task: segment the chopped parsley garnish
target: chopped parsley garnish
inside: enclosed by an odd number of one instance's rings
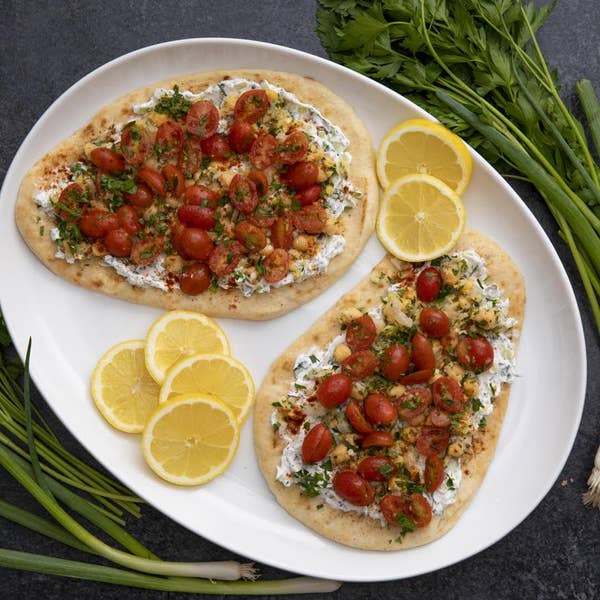
[[[163,114],[169,114],[176,120],[183,118],[187,113],[192,104],[192,102],[186,99],[179,91],[179,88],[176,84],[173,89],[173,95],[164,94],[158,101],[154,108],[155,112]]]
[[[310,497],[315,497],[319,495],[321,490],[326,487],[330,480],[330,476],[327,472],[321,473],[317,472],[313,473],[303,469],[293,474],[302,489],[301,494]]]
[[[483,405],[479,399],[480,398],[474,397],[471,399],[471,403],[473,412],[478,412],[483,406]]]
[[[311,354],[309,357],[309,358],[313,364],[317,362],[318,362],[318,360],[315,355]]]
[[[408,516],[402,513],[395,518],[401,531],[399,537],[395,540],[401,542],[404,535],[415,530],[416,526],[415,522]]]
[[[454,490],[455,488],[455,486],[453,478],[449,475],[448,476],[446,481],[446,485],[449,490]]]

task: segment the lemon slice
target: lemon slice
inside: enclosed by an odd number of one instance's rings
[[[159,400],[161,404],[178,395],[192,393],[197,393],[218,398],[231,408],[237,419],[238,423],[242,423],[247,416],[254,399],[255,390],[252,378],[246,367],[237,360],[229,356],[213,354],[199,354],[177,362],[168,372],[160,391]]]
[[[465,210],[460,197],[441,181],[429,175],[415,174],[401,177],[385,191],[381,201],[376,228],[379,239],[386,249],[393,255],[405,261],[418,262],[434,259],[448,252],[455,244],[463,231],[466,219]]]
[[[168,369],[183,358],[200,353],[230,354],[229,341],[224,332],[215,321],[197,312],[181,310],[174,310],[164,314],[152,324],[147,334],[145,357],[148,370],[157,383],[162,383]]]
[[[111,425],[122,431],[130,433],[138,433],[142,431],[150,415],[158,405],[158,401],[160,388],[147,371],[144,359],[144,340],[129,340],[112,346],[99,360],[92,375],[91,390],[95,404],[101,413]]]
[[[411,119],[400,124],[389,131],[380,144],[377,154],[377,174],[381,185],[385,190],[395,181],[405,175],[414,173],[429,174],[441,180],[460,196],[470,180],[472,169],[472,160],[466,144],[457,136],[439,123],[425,119]]]
[[[224,403],[217,399],[195,394],[188,394],[161,405],[151,416],[142,436],[142,448],[145,459],[152,470],[162,478],[170,482],[181,485],[198,485],[210,481],[225,471],[232,461],[239,443],[239,428],[235,415]]]

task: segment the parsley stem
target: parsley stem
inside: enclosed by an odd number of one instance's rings
[[[587,119],[591,136],[595,146],[596,152],[600,157],[600,105],[591,82],[587,78],[579,81],[575,84],[576,90],[582,107]]]

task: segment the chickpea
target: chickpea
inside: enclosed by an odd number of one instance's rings
[[[465,374],[464,369],[459,365],[455,363],[451,363],[445,367],[446,376],[450,377],[460,383]]]
[[[170,255],[165,258],[165,267],[169,272],[174,273],[178,273],[182,271],[184,265],[184,261],[182,257],[178,255]]]
[[[267,244],[260,252],[260,253],[262,256],[266,256],[270,255],[273,251],[274,249],[272,245],[271,244]]]
[[[496,324],[497,320],[497,315],[493,310],[487,309],[482,309],[474,316],[473,320],[477,323],[482,327],[488,329],[492,327]]]
[[[446,264],[441,269],[441,273],[444,283],[450,286],[454,286],[458,283],[459,279],[458,273],[454,273],[455,267],[451,264]]]
[[[352,353],[350,348],[344,343],[339,343],[334,350],[334,358],[336,362],[340,363],[348,357]]]
[[[464,446],[462,440],[458,440],[451,443],[448,448],[448,455],[454,458],[461,457],[464,453]]]
[[[404,394],[406,390],[406,386],[402,385],[403,384],[399,384],[392,387],[388,390],[388,395],[393,398],[398,398]]]
[[[479,391],[479,383],[476,379],[468,378],[463,384],[463,388],[465,395],[469,398],[475,397]]]
[[[362,400],[367,397],[367,393],[365,389],[362,385],[356,383],[352,385],[351,396],[354,399],[358,400]]]
[[[343,444],[338,444],[331,453],[331,458],[334,464],[340,464],[349,461],[350,457],[347,446]]]
[[[300,234],[293,241],[293,248],[299,251],[303,252],[309,249],[309,239],[306,235]]]
[[[340,319],[342,323],[347,323],[353,320],[360,318],[362,314],[357,308],[353,307],[349,307],[341,311]]]
[[[419,429],[416,427],[407,427],[402,430],[401,436],[403,440],[409,443],[415,443],[419,434]]]
[[[473,280],[469,279],[465,281],[464,282],[461,288],[461,292],[465,294],[469,294],[472,290],[473,288]]]
[[[301,254],[297,249],[291,248],[293,249],[288,250],[288,254],[290,258],[295,259],[299,258],[301,255]]]

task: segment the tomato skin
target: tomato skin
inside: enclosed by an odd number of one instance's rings
[[[494,359],[494,351],[492,345],[485,337],[479,335],[475,337],[463,336],[459,339],[456,348],[456,353],[459,363],[466,368],[476,372],[481,372],[487,370],[492,366]]]
[[[158,127],[155,138],[155,143],[160,149],[160,158],[170,161],[179,161],[184,145],[184,133],[182,128],[179,124],[172,120],[167,120]]]
[[[180,154],[178,163],[183,172],[190,177],[201,168],[202,162],[202,153],[201,140],[193,135],[184,140],[182,150]]]
[[[432,377],[434,371],[433,369],[417,370],[408,375],[404,376],[400,379],[400,383],[407,385],[416,385],[420,384],[425,383]]]
[[[141,167],[137,173],[137,178],[143,182],[157,195],[164,198],[167,194],[167,191],[165,179],[161,173],[150,167]]]
[[[201,147],[204,154],[208,157],[215,160],[223,160],[228,158],[231,156],[232,152],[229,142],[225,136],[218,133],[216,133],[201,140]]]
[[[123,227],[109,231],[104,238],[104,244],[109,254],[116,257],[129,257],[132,249],[132,241],[128,232]]]
[[[289,270],[289,256],[287,251],[281,248],[273,249],[273,252],[267,256],[264,262],[265,273],[264,276],[266,281],[270,283],[276,283],[284,279]]]
[[[189,227],[194,227],[207,230],[213,229],[216,223],[214,209],[207,207],[190,204],[180,206],[177,212],[177,215],[180,222]]]
[[[333,436],[327,427],[323,423],[319,423],[312,428],[306,435],[302,444],[301,452],[304,463],[315,463],[323,460],[331,448],[333,440]]]
[[[419,324],[422,330],[428,335],[435,338],[441,338],[448,334],[450,329],[450,321],[446,313],[439,309],[431,307],[424,307],[419,316]]]
[[[91,238],[99,238],[105,236],[110,230],[119,228],[120,224],[117,216],[102,209],[92,209],[84,212],[84,213],[77,223],[82,234]]]
[[[344,403],[350,396],[352,388],[352,382],[350,378],[344,374],[338,373],[325,378],[318,385],[316,393],[317,400],[326,408],[332,409]]]
[[[142,265],[146,265],[151,264],[162,251],[164,246],[164,239],[161,237],[141,239],[134,236],[131,254],[131,259],[135,264]]]
[[[293,213],[293,221],[297,229],[312,234],[321,233],[326,228],[327,222],[327,212],[321,205],[312,204],[301,209]]]
[[[394,440],[392,434],[386,431],[374,431],[374,432],[367,434],[365,438],[362,440],[361,445],[362,448],[378,447],[390,447],[394,445]]]
[[[418,333],[413,336],[412,340],[411,359],[417,370],[424,370],[435,369],[435,357],[431,343],[423,334]]]
[[[397,468],[390,458],[383,456],[369,456],[362,459],[357,466],[357,472],[365,479],[369,481],[376,481],[381,482],[387,480],[397,472]]]
[[[435,427],[439,427],[446,428],[450,426],[451,422],[449,415],[445,412],[437,408],[432,408],[429,414],[429,419],[431,420],[431,424]]]
[[[253,181],[256,187],[258,193],[260,197],[267,195],[269,185],[268,180],[266,176],[262,171],[256,170],[251,170],[248,174],[248,178]]]
[[[248,221],[240,221],[235,228],[235,238],[250,252],[257,252],[263,249],[266,245],[266,237],[262,230]]]
[[[237,241],[232,241],[216,246],[212,251],[208,259],[208,263],[210,270],[218,276],[222,276],[231,274],[237,266],[244,252],[243,246]]]
[[[356,506],[367,506],[373,501],[374,495],[374,491],[370,484],[363,478],[352,470],[344,470],[336,474],[333,481],[333,488],[338,495],[345,500]]]
[[[266,112],[270,104],[269,99],[265,91],[257,89],[258,90],[248,90],[239,96],[234,107],[234,111],[235,119],[243,121],[247,123],[256,123]]]
[[[408,508],[408,504],[405,497],[390,494],[383,497],[380,502],[380,508],[384,517],[389,524],[394,526],[398,526],[398,517],[407,513],[405,512]]]
[[[236,209],[245,214],[253,212],[258,203],[258,194],[254,182],[244,175],[238,173],[233,178],[230,183],[228,192],[231,203]]]
[[[439,487],[443,480],[444,476],[444,468],[443,463],[440,457],[436,455],[426,457],[424,472],[424,481],[426,489],[431,493],[432,493]]]
[[[217,130],[219,119],[219,112],[217,108],[212,102],[206,101],[200,101],[193,103],[185,117],[185,125],[188,132],[201,138],[207,138],[213,135]]]
[[[236,120],[231,127],[228,136],[228,140],[231,147],[236,153],[244,153],[249,152],[250,148],[256,137],[252,125],[243,121]]]
[[[271,227],[271,240],[274,247],[277,248],[289,249],[291,247],[293,240],[293,225],[291,217],[288,215],[283,215],[285,216],[278,217]]]
[[[125,168],[125,161],[122,155],[109,148],[101,147],[93,149],[90,154],[90,158],[92,162],[98,169],[111,174],[116,174],[122,172]]]
[[[140,229],[139,219],[137,211],[130,205],[123,205],[118,209],[116,214],[121,226],[128,234],[133,235]]]
[[[417,528],[421,528],[426,526],[431,522],[432,516],[432,511],[431,506],[427,500],[422,494],[417,493],[413,493],[408,496],[409,517],[414,521]]]
[[[303,160],[307,153],[308,149],[308,140],[306,135],[300,131],[294,131],[288,135],[278,149],[278,160],[283,164],[290,165]]]
[[[377,335],[376,327],[372,318],[368,315],[364,315],[349,322],[346,329],[346,343],[353,351],[364,350],[370,348]]]
[[[416,441],[416,448],[419,453],[425,456],[441,455],[445,452],[448,446],[450,435],[449,431],[447,429],[435,427],[423,427]]]
[[[391,401],[385,396],[383,394],[375,393],[376,394],[371,394],[364,400],[364,411],[367,420],[374,425],[388,425],[396,421],[398,415],[396,409]]]
[[[206,290],[210,286],[211,280],[211,274],[207,265],[203,263],[192,263],[186,267],[185,271],[179,276],[179,284],[182,291],[183,292],[188,295],[198,295]]]
[[[320,199],[321,193],[321,184],[315,184],[300,191],[296,193],[295,198],[302,206],[308,206]]]
[[[120,147],[126,162],[131,165],[138,166],[144,163],[150,153],[152,146],[152,140],[150,135],[146,129],[138,127],[135,123],[124,129],[121,136]]]
[[[197,260],[206,260],[212,252],[214,245],[211,239],[208,235],[205,230],[193,227],[186,227],[181,236],[179,242],[187,257]]]
[[[80,215],[80,211],[82,203],[81,200],[84,200],[84,190],[78,183],[71,183],[64,188],[61,192],[58,201],[59,206],[57,212],[60,218],[68,222],[76,220]]]
[[[267,215],[261,214],[257,210],[253,214],[248,217],[251,222],[257,226],[261,228],[272,228],[278,217],[271,215]],[[290,224],[291,227],[291,221]],[[290,243],[291,246],[291,240]]]
[[[434,267],[428,267],[420,272],[416,282],[416,292],[418,299],[424,302],[433,302],[437,297],[441,289],[443,281],[440,271]]]
[[[408,349],[404,346],[400,344],[394,344],[385,349],[383,358],[381,361],[379,369],[386,379],[393,382],[397,381],[408,371],[410,364],[410,355]]]
[[[124,192],[123,195],[133,206],[140,208],[149,208],[154,202],[155,198],[152,191],[145,183],[137,182],[136,185],[136,191],[132,193]]]
[[[408,390],[397,399],[398,416],[403,420],[410,421],[423,413],[432,402],[432,396],[431,391],[427,388],[420,388],[413,388]]]
[[[421,528],[426,526],[431,522],[432,516],[432,510],[427,499],[421,494],[417,493],[413,493],[408,496],[388,495],[381,499],[380,505],[383,515],[387,522],[393,525],[399,525],[398,520],[401,515],[405,515],[411,519],[417,528]]]
[[[361,351],[354,352],[342,362],[342,371],[354,380],[361,380],[375,372],[379,363],[377,356],[370,350],[359,350]]]
[[[433,399],[436,407],[441,410],[454,414],[461,411],[464,403],[464,394],[461,385],[453,379],[448,377],[441,377],[434,382],[432,387],[433,395]]]
[[[256,137],[250,149],[250,160],[254,167],[261,170],[267,168],[273,164],[277,157],[277,153],[278,143],[275,137],[270,134],[263,134]]]
[[[313,162],[301,161],[290,166],[287,170],[284,177],[286,184],[290,187],[296,190],[302,190],[312,186],[318,183],[319,171],[318,163]]]
[[[209,188],[201,184],[186,187],[183,197],[184,202],[188,204],[212,208],[213,209],[217,209],[219,197],[218,194]]]
[[[178,198],[185,192],[185,177],[180,168],[170,164],[166,164],[162,170],[162,174],[165,180],[165,187],[172,195]]]
[[[366,434],[371,434],[374,430],[371,424],[366,419],[362,411],[358,402],[354,400],[350,400],[347,405],[345,410],[345,414],[352,427],[357,433]]]

